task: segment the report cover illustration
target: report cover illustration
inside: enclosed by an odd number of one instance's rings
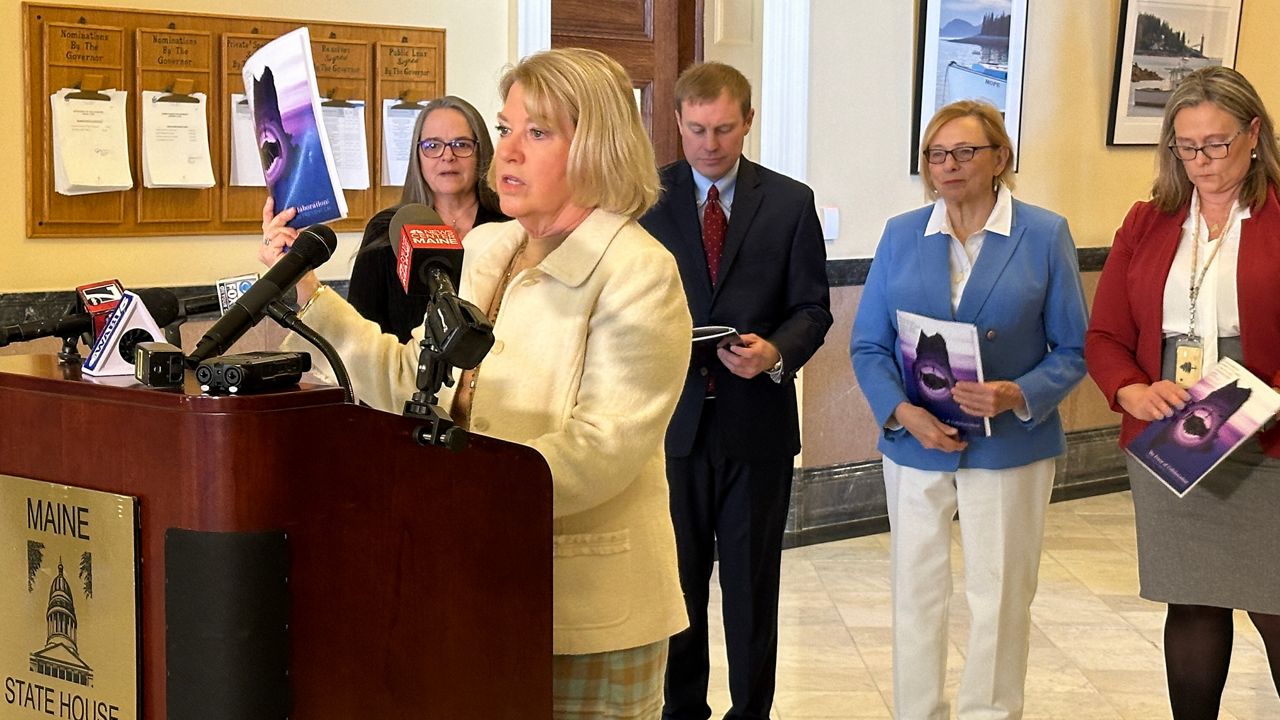
[[[1129,453],[1181,498],[1224,459],[1256,432],[1280,410],[1280,395],[1238,363],[1224,357],[1198,382],[1188,390],[1191,400],[1171,417],[1153,422],[1125,448]]]
[[[961,438],[990,436],[989,419],[966,414],[952,397],[952,389],[958,381],[984,382],[977,330],[972,324],[941,320],[900,310],[897,312],[899,345],[903,361],[903,382],[908,397],[912,403],[925,408],[941,421],[960,430]]]
[[[297,208],[297,215],[288,225],[298,228],[347,216],[347,208],[324,126],[315,77],[308,30],[304,27],[281,36],[261,48],[246,61],[243,71],[246,96],[249,100],[255,128],[255,137],[266,182],[278,213],[290,207]]]

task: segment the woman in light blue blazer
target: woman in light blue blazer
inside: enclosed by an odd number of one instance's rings
[[[1030,606],[1035,594],[1045,511],[1052,489],[1056,458],[1066,447],[1057,406],[1084,376],[1083,339],[1088,320],[1073,242],[1064,217],[1012,198],[1012,146],[998,110],[984,102],[962,101],[941,108],[927,126],[922,142],[923,178],[933,204],[890,219],[881,238],[858,309],[850,347],[856,377],[883,432],[880,439],[891,528],[894,619],[894,702],[898,720],[948,718],[950,706],[944,698],[949,598],[951,594],[950,524],[959,510],[968,602],[972,618],[966,663],[957,698],[958,717],[1021,718],[1029,640]],[[918,347],[921,331],[908,342],[913,367],[934,363],[929,391],[971,416],[990,419],[990,436],[960,430],[909,399],[899,343],[899,309],[929,318],[975,325],[984,382],[956,380],[949,363],[964,364],[953,348],[950,354],[936,335]]]

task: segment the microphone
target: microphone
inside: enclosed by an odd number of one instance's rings
[[[435,296],[442,291],[450,295],[456,294],[456,287],[460,278],[463,253],[463,247],[453,228],[445,224],[434,209],[425,204],[406,204],[395,212],[390,223],[389,234],[398,239],[397,273],[406,294]]]
[[[322,224],[315,224],[301,231],[288,253],[283,255],[261,278],[251,286],[203,336],[187,360],[194,366],[209,358],[223,353],[261,320],[269,304],[278,300],[308,272],[321,265],[330,258],[337,245],[337,239],[333,230]]]
[[[220,297],[216,294],[210,294],[179,299],[178,319],[184,321],[192,317],[217,312],[221,313],[222,308]]]
[[[35,321],[0,327],[0,348],[15,342],[25,342],[47,337],[69,338],[93,331],[94,319],[90,313],[75,313],[56,319]],[[158,325],[163,326],[171,323],[178,318],[178,300],[172,292],[163,288],[142,289],[136,293]]]

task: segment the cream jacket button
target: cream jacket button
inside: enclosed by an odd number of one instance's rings
[[[472,422],[472,426],[474,430],[482,432],[486,431],[489,427],[489,423],[486,419],[482,418],[477,418]]]
[[[504,348],[504,344],[502,340],[496,340],[493,345],[490,352],[493,354],[501,354]]]
[[[995,330],[992,329],[987,331],[986,335],[986,339],[990,341],[994,341],[997,335]]]

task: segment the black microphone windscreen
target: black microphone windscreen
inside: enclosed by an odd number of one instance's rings
[[[331,228],[322,224],[316,224],[303,229],[289,249],[289,254],[299,253],[309,266],[314,269],[328,260],[336,249],[338,243],[335,231]]]
[[[164,288],[150,288],[135,291],[158,326],[164,327],[179,319],[181,315],[178,299],[172,291]]]
[[[417,203],[411,203],[402,206],[394,214],[391,220],[388,233],[390,239],[398,254],[400,245],[403,240],[403,228],[407,225],[445,225],[438,212],[428,205]]]

